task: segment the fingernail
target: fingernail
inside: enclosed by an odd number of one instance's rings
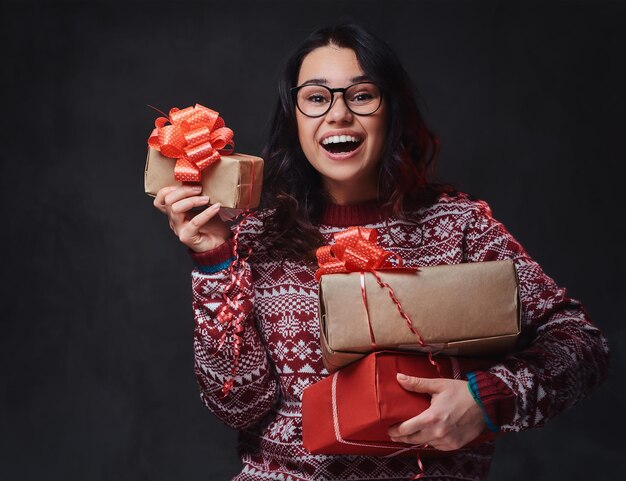
[[[219,203],[214,204],[210,207],[214,210],[218,210],[221,206],[220,202]]]
[[[209,201],[209,197],[207,196],[201,196],[199,199],[199,201],[203,202],[207,202]]]
[[[202,186],[200,185],[195,185],[191,188],[193,188],[193,190],[202,190]]]
[[[401,381],[405,381],[408,380],[408,376],[404,374],[400,373],[397,374],[397,379]]]

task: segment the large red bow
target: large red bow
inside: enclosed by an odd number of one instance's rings
[[[318,282],[323,274],[367,271],[372,271],[376,269],[387,269],[402,266],[402,260],[398,255],[383,249],[376,244],[377,236],[377,230],[358,227],[351,227],[344,231],[334,234],[335,243],[318,248],[316,252],[319,268],[316,272],[315,277]],[[395,265],[389,260],[393,257],[398,261]]]
[[[148,140],[148,145],[160,151],[164,156],[177,159],[175,167],[175,180],[180,181],[200,182],[202,170],[220,159],[220,154],[228,155],[234,151],[234,132],[229,128],[225,127],[225,122],[217,112],[196,103],[195,107],[189,107],[182,110],[173,107],[169,113],[169,117],[158,117],[155,122],[155,127]]]

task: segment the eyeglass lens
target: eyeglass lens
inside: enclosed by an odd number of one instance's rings
[[[360,115],[369,115],[377,110],[381,101],[381,96],[379,88],[374,83],[360,83],[348,87],[344,94],[344,100],[349,109],[354,113]],[[315,117],[323,115],[330,110],[333,100],[333,94],[327,86],[312,84],[303,86],[298,90],[297,101],[299,109],[306,115]]]

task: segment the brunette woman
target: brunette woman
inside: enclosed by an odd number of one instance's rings
[[[427,128],[415,102],[410,80],[391,48],[358,25],[342,25],[316,30],[298,47],[286,64],[269,138],[265,150],[264,206],[242,225],[238,245],[253,252],[247,260],[235,263],[231,230],[218,216],[220,205],[214,205],[194,216],[191,210],[209,203],[194,186],[164,188],[156,197],[155,206],[168,215],[172,230],[189,249],[196,265],[192,273],[195,320],[195,369],[204,403],[221,420],[240,431],[239,450],[244,468],[235,480],[291,479],[296,480],[375,480],[408,479],[420,470],[414,457],[317,456],[302,448],[301,398],[304,388],[328,375],[322,364],[319,342],[315,249],[330,242],[333,234],[353,225],[377,228],[381,247],[401,255],[406,265],[419,266],[514,259],[520,282],[523,344],[518,352],[487,370],[474,372],[465,380],[401,378],[397,381],[406,389],[431,394],[431,407],[423,413],[389,429],[390,439],[412,444],[426,443],[450,454],[427,460],[424,479],[482,480],[487,476],[494,446],[491,442],[472,448],[462,448],[487,428],[509,433],[539,426],[589,393],[607,375],[608,351],[606,341],[577,301],[569,298],[492,215],[487,204],[428,180],[438,149],[437,139]],[[227,315],[243,324],[237,372],[227,397],[221,392],[232,375],[234,333],[219,320]],[[223,296],[234,275],[238,279],[236,288]],[[471,380],[477,399],[467,390]]]

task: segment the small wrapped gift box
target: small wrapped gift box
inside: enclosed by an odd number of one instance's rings
[[[219,203],[224,207],[237,209],[254,208],[259,207],[263,176],[263,158],[238,153],[229,155],[222,155],[219,161],[215,162],[207,167],[202,172],[202,195],[208,196],[211,204]],[[154,196],[161,188],[172,185],[181,185],[184,183],[175,179],[174,170],[177,159],[166,157],[155,149],[149,147],[145,170],[145,193]]]
[[[429,350],[449,355],[478,356],[500,355],[512,349],[520,332],[518,285],[515,269],[512,260],[423,267],[417,270],[394,269],[360,273],[356,272],[322,275],[320,279],[319,296],[321,342],[324,364],[331,373],[375,350],[393,349],[422,351]],[[414,332],[391,298],[389,289],[381,287],[375,276],[391,286],[402,309],[410,319]]]
[[[371,354],[305,389],[302,401],[302,416],[303,446],[313,454],[340,454],[373,455],[414,454],[417,450],[421,454],[436,455],[440,452],[431,447],[415,446],[392,442],[387,433],[390,426],[407,420],[418,415],[430,406],[430,395],[407,391],[395,380],[398,372],[413,376],[431,378],[440,377],[436,367],[431,364],[427,356],[422,354],[383,351]],[[487,367],[494,362],[483,359],[468,359],[443,356],[435,358],[442,376],[447,378],[462,379],[465,373]],[[493,438],[495,434],[486,431],[469,444],[474,446]]]
[[[202,195],[208,196],[211,204],[219,203],[224,207],[235,209],[248,209],[258,207],[260,201],[263,173],[263,159],[250,155],[234,153],[234,132],[228,128],[219,113],[199,104],[184,109],[172,108],[168,115],[164,114],[155,120],[155,126],[148,140],[149,147],[145,170],[145,192],[154,197],[163,186],[181,185],[185,182],[202,183]]]

